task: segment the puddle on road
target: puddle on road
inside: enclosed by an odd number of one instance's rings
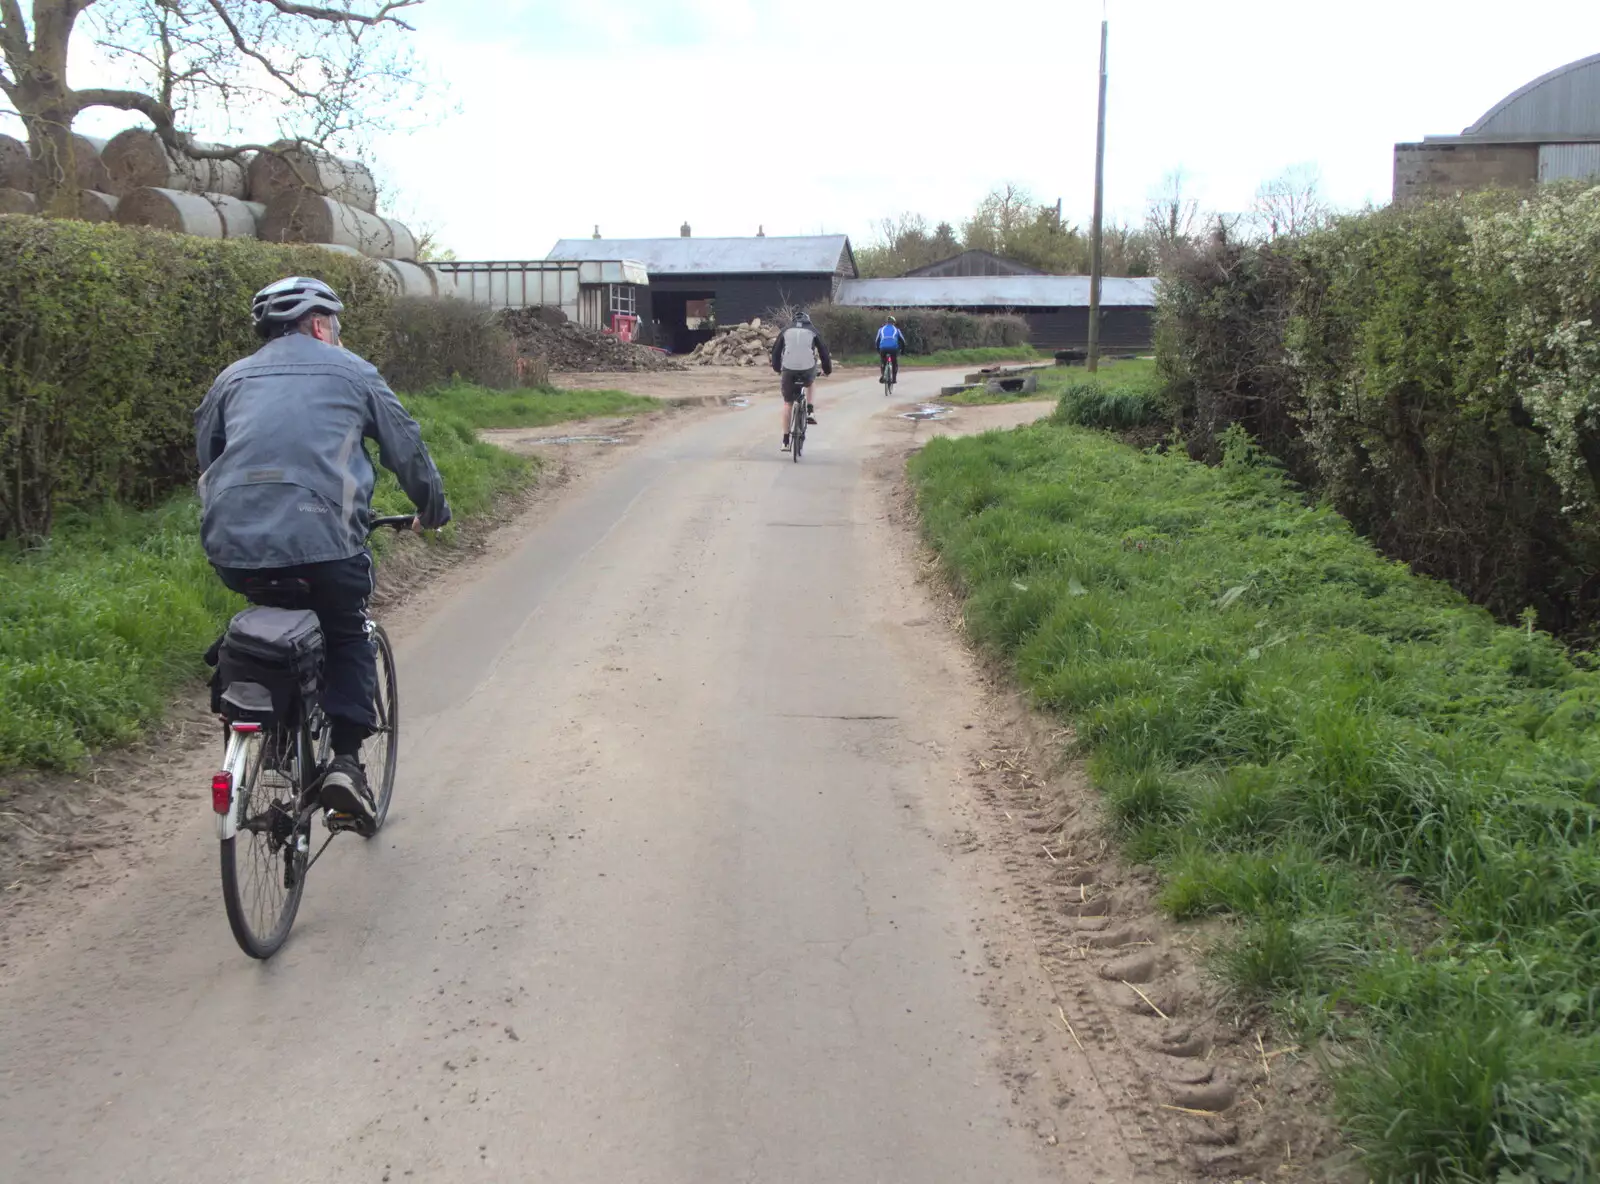
[[[571,435],[566,436],[538,438],[524,441],[528,444],[553,444],[558,445],[587,443],[612,445],[623,442],[621,437],[598,435]]]
[[[743,396],[737,396],[728,399],[728,405],[742,408],[751,406],[751,401],[749,397]]]
[[[940,420],[947,417],[953,413],[953,409],[948,407],[924,404],[913,411],[902,413],[900,417],[915,421]]]

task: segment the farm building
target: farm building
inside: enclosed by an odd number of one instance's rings
[[[647,274],[647,285],[637,289],[637,314],[640,318],[641,340],[683,354],[712,336],[713,325],[745,322],[787,305],[808,305],[831,300],[842,283],[858,275],[849,240],[845,235],[703,238],[690,237],[687,225],[680,237],[652,239],[563,239],[546,256],[550,261],[639,261]]]
[[[835,299],[839,305],[894,309],[943,309],[982,313],[1014,313],[1029,321],[1031,344],[1045,350],[1078,349],[1087,345],[1089,318],[1089,276],[999,275],[914,276],[886,279],[859,279],[843,282]],[[1153,320],[1157,283],[1155,279],[1108,277],[1101,282],[1101,347],[1110,352],[1146,351],[1153,345]]]
[[[1527,188],[1544,181],[1600,177],[1600,55],[1594,55],[1555,69],[1509,95],[1459,135],[1426,136],[1422,141],[1394,145],[1394,201],[1403,202],[1491,187]]]
[[[452,278],[457,296],[497,309],[543,306],[560,309],[567,319],[589,328],[608,331],[616,330],[618,318],[634,316],[648,280],[643,264],[630,260],[595,260],[579,262],[538,260],[530,261],[450,261],[433,264],[435,269]]]

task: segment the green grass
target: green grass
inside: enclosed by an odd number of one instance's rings
[[[961,405],[985,405],[1054,399],[1058,404],[1055,420],[1118,430],[1160,421],[1161,413],[1158,386],[1153,359],[1104,360],[1098,373],[1091,375],[1081,367],[1053,367],[1039,371],[1038,390],[1023,394],[992,393],[978,388],[942,398],[944,402]]]
[[[1055,421],[1114,431],[1122,431],[1161,423],[1165,416],[1154,359],[1106,360],[1097,373],[1091,374],[1081,367],[1062,367],[1049,372],[1041,379],[1040,394],[1058,398]]]
[[[638,413],[661,408],[660,400],[613,390],[527,390],[495,391],[463,383],[408,397],[405,401],[414,413],[446,413],[480,429],[539,427],[558,422]]]
[[[967,365],[985,365],[1009,361],[1037,361],[1046,357],[1028,344],[1012,347],[988,347],[942,350],[927,354],[901,354],[901,367],[949,367]],[[851,356],[835,360],[837,364],[846,365],[879,367],[879,357],[876,353]]]
[[[1049,400],[1052,396],[1043,392],[1036,392],[1024,394],[992,393],[982,388],[974,388],[954,395],[940,396],[939,402],[955,405],[970,406],[990,405],[1023,402],[1036,402]]]
[[[1600,673],[1536,630],[1502,627],[1451,590],[1381,558],[1329,509],[1306,509],[1271,466],[1236,436],[1220,468],[1134,450],[1102,434],[1055,423],[959,440],[934,439],[911,464],[927,534],[967,598],[966,619],[981,642],[1007,658],[1038,705],[1072,720],[1126,851],[1163,869],[1163,905],[1177,918],[1225,913],[1238,919],[1212,965],[1242,998],[1263,1001],[1280,1027],[1339,1046],[1332,1079],[1346,1131],[1379,1181],[1600,1181]]]
[[[184,683],[202,673],[201,655],[240,602],[217,581],[198,546],[198,504],[185,494],[155,509],[138,511],[115,506],[67,518],[40,551],[0,557],[0,771],[20,767],[71,768],[93,750],[131,740],[159,719],[165,704]],[[459,386],[405,399],[439,468],[458,523],[487,512],[500,497],[532,480],[537,464],[476,439],[477,428],[527,426],[652,408],[658,402],[614,391],[498,392]],[[381,470],[373,501],[379,513],[399,513],[411,508],[392,475]],[[380,562],[389,537],[372,541]]]

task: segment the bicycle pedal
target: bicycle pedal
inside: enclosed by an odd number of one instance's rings
[[[332,810],[325,810],[324,815],[325,824],[330,833],[348,832],[358,832],[360,828],[360,823],[358,819],[351,815],[336,812]]]

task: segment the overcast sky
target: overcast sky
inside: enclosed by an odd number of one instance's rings
[[[430,227],[464,258],[539,258],[562,236],[672,236],[686,219],[697,235],[844,233],[867,242],[878,218],[911,210],[957,222],[997,182],[1015,181],[1085,222],[1091,209],[1100,0],[557,0],[429,0],[416,14],[415,48],[447,88],[420,117],[422,129],[377,141],[372,155],[396,194],[395,213]],[[1319,165],[1328,194],[1342,206],[1389,200],[1394,142],[1459,131],[1512,90],[1560,64],[1600,50],[1600,5],[1593,0],[1346,0],[1337,6],[1275,0],[1108,0],[1111,25],[1107,179],[1108,211],[1135,219],[1164,172],[1183,166],[1205,208],[1241,210],[1262,179],[1304,161]],[[83,130],[116,131],[128,118],[108,113]]]

